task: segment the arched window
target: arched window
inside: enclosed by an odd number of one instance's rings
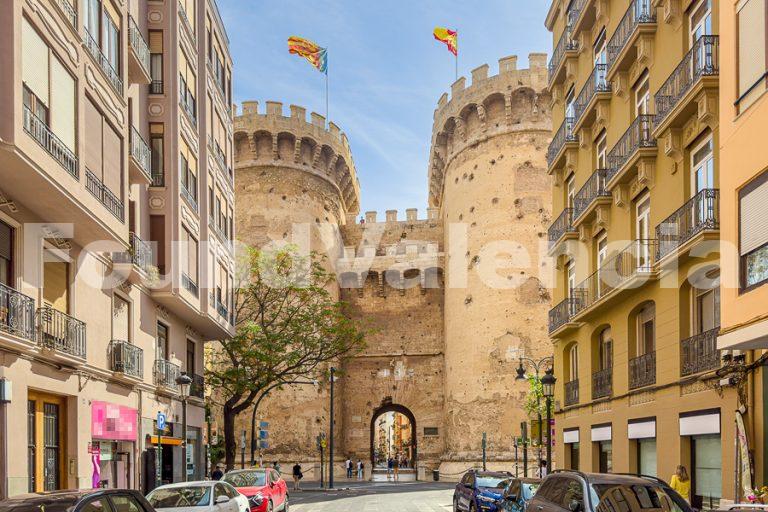
[[[612,348],[613,341],[610,327],[606,327],[600,332],[598,341],[599,359],[599,369],[604,370],[612,368],[613,359]]]
[[[570,381],[574,381],[578,379],[578,344],[573,343],[569,350],[569,361],[570,377]]]
[[[645,355],[655,352],[655,305],[652,301],[640,308],[636,316],[636,327],[637,331],[636,344],[636,352],[637,356]]]

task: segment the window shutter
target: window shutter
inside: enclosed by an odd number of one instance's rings
[[[119,10],[115,8],[111,0],[104,0],[103,4],[105,13],[108,15],[112,22],[119,30],[122,25],[121,22],[121,16]]]
[[[105,121],[103,131],[104,129],[104,183],[113,194],[120,198],[122,197],[122,141],[118,133]]]
[[[153,30],[149,32],[149,41],[150,53],[163,53],[163,32],[159,30]]]
[[[51,103],[50,107],[51,125],[53,131],[71,150],[75,151],[75,87],[74,80],[66,69],[56,57],[51,56]]]
[[[130,308],[129,303],[120,297],[115,295],[113,298],[113,316],[112,339],[125,341],[129,341],[129,328]]]
[[[100,178],[103,176],[102,155],[102,126],[103,122],[101,114],[89,98],[86,98],[85,105],[85,128],[84,133],[85,141],[85,162],[86,168]]]
[[[24,19],[22,25],[22,77],[23,81],[27,86],[46,106],[50,106],[49,91],[49,51],[47,45],[28,21]]]
[[[740,254],[745,255],[768,243],[768,211],[765,207],[768,202],[768,172],[764,174],[740,193]]]
[[[0,258],[7,260],[12,260],[12,247],[13,229],[9,225],[4,223],[5,222],[0,221]],[[4,276],[0,275],[0,278],[4,278]]]
[[[738,50],[739,96],[743,95],[762,75],[765,70],[765,0],[745,0],[738,5]]]

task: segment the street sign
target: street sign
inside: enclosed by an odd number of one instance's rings
[[[165,429],[166,423],[166,415],[159,411],[158,412],[156,421],[158,430],[162,431],[163,430]]]
[[[245,450],[246,444],[246,433],[247,432],[243,431],[240,438],[240,446],[241,450]]]
[[[259,438],[262,439],[267,439],[268,437],[268,431],[262,430],[260,430],[259,433]]]
[[[269,422],[264,421],[260,421],[259,424],[259,428],[262,429],[267,429],[269,426]]]
[[[267,449],[269,446],[268,442],[264,440],[260,440],[259,443],[259,448],[262,449]]]

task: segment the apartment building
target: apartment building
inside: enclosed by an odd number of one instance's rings
[[[720,129],[717,117],[721,56],[718,29],[720,2],[715,0],[553,0],[545,24],[553,34],[554,51],[549,64],[549,87],[553,97],[554,137],[548,151],[548,169],[553,178],[553,221],[547,237],[556,269],[549,332],[554,345],[556,376],[556,459],[561,467],[604,472],[639,472],[669,479],[680,463],[691,473],[693,505],[708,506],[733,495],[735,410],[740,406],[734,386],[721,386],[716,372],[723,364],[716,346],[720,323],[719,233],[720,229]]]
[[[723,279],[730,286],[723,288],[721,303],[721,331],[717,342],[720,349],[746,351],[746,362],[750,363],[765,355],[768,344],[768,256],[768,153],[765,134],[768,123],[768,106],[767,87],[768,67],[766,63],[767,33],[765,0],[742,0],[724,4],[720,18],[720,28],[723,40],[721,51],[723,57],[719,107],[721,140],[720,153],[722,168],[728,170],[721,178],[721,207],[723,219],[721,230],[721,263]],[[768,373],[761,364],[748,383],[754,391],[754,412],[751,426],[755,467],[755,485],[765,484],[768,455],[765,440],[765,401],[768,394]]]
[[[202,477],[205,473],[203,352],[205,342],[233,334],[231,296],[233,271],[232,66],[226,34],[214,0],[26,0],[0,1],[0,252],[0,496],[64,488],[113,487],[152,488],[155,482]],[[182,428],[182,396],[187,396],[187,431]],[[188,390],[176,382],[182,372],[193,378]],[[158,412],[165,413],[168,422],[161,433],[156,427]],[[160,432],[163,450],[157,450]]]

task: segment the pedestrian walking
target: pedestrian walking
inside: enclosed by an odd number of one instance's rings
[[[540,463],[537,473],[537,477],[542,479],[548,474],[547,461],[545,460],[541,460]]]
[[[387,461],[387,479],[389,480],[391,479],[394,466],[394,461],[393,457],[390,456]]]
[[[218,463],[215,468],[211,474],[211,479],[217,481],[222,479],[224,475],[223,466],[221,463]]]
[[[303,477],[302,467],[297,461],[292,470],[292,474],[294,483],[293,490],[298,492],[300,489],[300,481]]]
[[[678,465],[675,472],[670,479],[670,487],[683,497],[686,501],[690,503],[690,478],[684,465]]]
[[[357,480],[362,480],[363,478],[364,468],[364,464],[361,459],[358,459],[357,466]]]
[[[346,466],[347,478],[350,479],[353,477],[353,464],[352,460],[348,457],[346,461]]]
[[[273,464],[273,469],[279,473],[280,473],[280,466],[278,461],[275,461]]]
[[[394,480],[395,482],[399,481],[399,470],[400,462],[397,457],[393,460],[393,468]]]

